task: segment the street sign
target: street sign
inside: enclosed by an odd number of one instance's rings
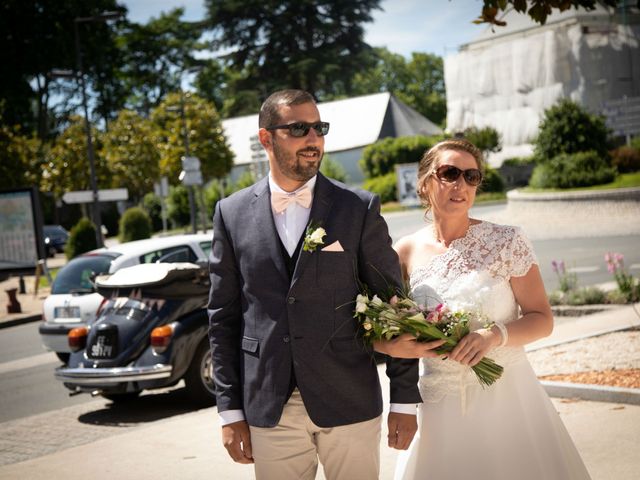
[[[179,176],[179,180],[186,186],[193,186],[202,185],[203,181],[202,174],[200,170],[195,171],[191,170],[182,170]]]
[[[154,185],[154,194],[160,197],[167,197],[169,193],[169,189],[168,178],[165,176],[161,177],[160,182],[155,182]]]
[[[640,97],[624,97],[621,99],[609,100],[605,102],[602,111],[606,118],[606,123],[609,128],[612,129],[615,135],[624,136],[632,135],[640,133]]]
[[[198,157],[182,157],[181,159],[182,165],[182,169],[187,171],[194,170],[200,170],[200,161]]]
[[[98,201],[100,202],[124,200],[128,200],[128,190],[124,187],[119,189],[110,189],[98,190]],[[93,192],[89,190],[87,191],[76,191],[66,192],[61,199],[68,204],[83,203],[93,203]]]

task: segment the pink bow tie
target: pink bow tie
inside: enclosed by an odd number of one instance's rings
[[[271,200],[272,206],[277,213],[283,212],[291,202],[295,202],[308,209],[311,205],[312,199],[312,192],[307,186],[293,193],[288,193],[276,191],[271,193]]]

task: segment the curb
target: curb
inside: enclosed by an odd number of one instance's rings
[[[32,314],[23,316],[18,318],[8,319],[6,320],[0,319],[0,329],[6,328],[42,320],[42,314]]]
[[[563,398],[578,398],[582,400],[602,402],[632,404],[633,405],[640,405],[640,389],[613,387],[589,384],[579,384],[566,382],[540,381],[547,394],[552,397]]]

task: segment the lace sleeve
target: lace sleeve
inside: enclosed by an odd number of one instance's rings
[[[509,273],[509,277],[517,277],[524,276],[529,270],[533,264],[539,264],[531,243],[519,227],[513,227],[513,239],[510,248],[509,256],[511,260],[510,264]]]

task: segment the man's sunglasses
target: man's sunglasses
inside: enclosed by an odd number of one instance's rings
[[[480,170],[475,168],[463,170],[451,165],[443,165],[435,170],[435,174],[438,179],[450,183],[456,182],[459,178],[462,175],[467,184],[471,186],[478,186],[482,181],[482,174]]]
[[[312,123],[300,122],[296,122],[285,125],[278,125],[266,127],[266,130],[287,129],[289,130],[289,134],[293,137],[303,137],[307,136],[311,128],[313,128],[318,136],[325,136],[329,131],[330,124],[327,122],[316,122]]]

